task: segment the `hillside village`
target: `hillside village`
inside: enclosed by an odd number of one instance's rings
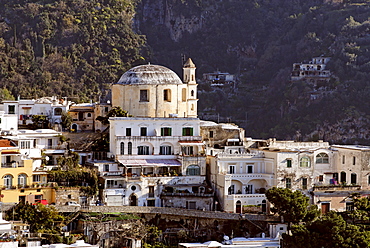
[[[370,191],[370,147],[358,145],[336,145],[320,140],[316,142],[280,141],[273,138],[264,140],[250,138],[247,131],[232,123],[218,123],[199,119],[197,112],[197,94],[196,67],[190,57],[183,66],[182,79],[171,70],[163,66],[148,64],[134,67],[123,74],[119,81],[111,85],[111,98],[101,102],[77,104],[65,98],[53,96],[32,100],[28,99],[4,100],[1,104],[0,119],[1,138],[0,142],[1,158],[0,175],[2,179],[0,194],[2,204],[14,205],[19,202],[37,203],[59,206],[69,205],[79,208],[86,206],[132,206],[177,208],[206,211],[219,211],[238,214],[270,214],[270,206],[264,193],[274,186],[300,191],[310,198],[310,204],[317,205],[323,214],[331,210],[344,211],[354,208],[351,194],[356,193],[366,197]],[[89,175],[73,182],[57,179],[55,172],[71,170],[68,158],[76,161],[78,170],[88,173],[93,172],[98,178],[95,186]],[[123,116],[112,115],[109,119],[109,124],[99,121],[99,117],[104,117],[115,109],[127,111]],[[295,65],[300,74],[306,71],[306,67]],[[91,193],[88,187],[95,188]]]

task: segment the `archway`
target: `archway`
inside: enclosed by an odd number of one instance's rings
[[[72,124],[71,129],[72,132],[77,132],[78,127],[77,124]]]
[[[236,213],[241,213],[241,202],[238,200],[236,203]]]
[[[135,194],[131,194],[129,198],[129,205],[132,206],[137,206],[137,196]]]

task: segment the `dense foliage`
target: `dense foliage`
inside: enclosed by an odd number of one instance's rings
[[[354,209],[343,213],[330,212],[320,216],[316,206],[310,206],[308,197],[304,195],[299,191],[294,191],[284,188],[279,188],[273,187],[266,192],[266,196],[269,202],[273,204],[271,211],[281,216],[283,220],[289,224],[289,232],[283,235],[283,242],[284,247],[298,248],[303,247],[315,248],[316,247],[339,247],[343,248],[362,247],[370,247],[370,232],[365,224],[369,222],[368,213],[370,206],[368,197],[362,198],[358,195],[352,195],[348,196],[354,202]],[[290,226],[291,222],[294,225]]]
[[[127,69],[143,61],[140,50],[144,47],[145,38],[132,31],[132,20],[135,4],[132,0],[67,0],[63,1],[51,0],[0,0],[0,71],[0,88],[6,87],[15,97],[19,95],[23,98],[32,98],[51,95],[66,96],[75,101],[98,100],[100,96],[104,94],[110,83],[117,81],[119,76]]]
[[[30,225],[30,232],[35,233],[41,233],[45,235],[49,235],[49,242],[61,242],[60,236],[61,232],[62,224],[65,219],[65,217],[59,214],[55,208],[51,206],[45,206],[41,204],[37,204],[33,205],[25,202],[20,202],[11,209],[7,211],[7,219],[22,221]]]
[[[334,142],[347,143],[359,142],[368,144],[370,115],[368,106],[370,97],[369,85],[370,71],[370,40],[369,36],[370,24],[369,16],[370,4],[369,0],[346,0],[332,5],[331,1],[313,0],[297,0],[293,1],[279,0],[229,1],[191,0],[178,1],[172,0],[166,1],[166,11],[161,11],[161,0],[155,1],[142,1],[138,8],[140,29],[147,37],[148,43],[153,51],[153,62],[166,65],[181,73],[181,54],[192,57],[197,67],[198,78],[201,79],[203,73],[217,71],[233,73],[239,76],[238,92],[231,94],[222,89],[213,91],[209,86],[200,84],[199,107],[201,118],[207,112],[213,114],[213,120],[230,120],[239,124],[247,130],[246,134],[256,138],[276,137],[282,139],[323,139]],[[309,96],[318,89],[304,82],[289,82],[293,63],[307,62],[313,57],[322,55],[331,57],[328,67],[334,75],[331,81],[322,89],[323,97],[313,101]]]

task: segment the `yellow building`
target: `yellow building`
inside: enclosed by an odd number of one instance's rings
[[[47,183],[42,184],[37,182],[47,182],[47,172],[33,172],[33,160],[24,155],[21,154],[17,145],[14,141],[7,139],[2,139],[0,142],[0,149],[1,161],[0,176],[2,180],[0,184],[0,200],[5,203],[17,203],[20,201],[27,201],[31,203],[39,202],[46,199],[48,203],[55,202],[55,190]]]

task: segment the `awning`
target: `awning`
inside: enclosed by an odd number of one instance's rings
[[[31,109],[33,107],[22,107],[22,109]]]
[[[142,159],[140,160],[119,160],[120,163],[127,167],[145,167],[162,166],[166,166],[164,167],[171,166],[181,166],[181,163],[178,161],[174,159]]]
[[[227,139],[227,142],[240,142],[240,140],[238,139]]]
[[[195,146],[193,145],[199,146],[204,145],[203,141],[179,141],[179,144],[182,146]]]
[[[19,155],[20,153],[21,152],[11,151],[1,151],[1,154],[14,155]]]

